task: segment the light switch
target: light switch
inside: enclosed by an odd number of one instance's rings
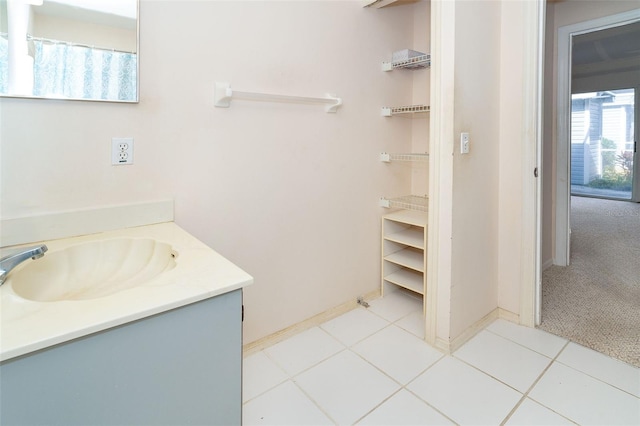
[[[469,145],[470,143],[469,137],[469,133],[467,132],[463,132],[462,134],[461,132],[460,143],[460,148],[461,154],[468,154],[470,149]]]

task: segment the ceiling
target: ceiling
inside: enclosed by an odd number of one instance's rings
[[[572,78],[581,78],[613,72],[640,71],[640,21],[633,23],[573,36],[572,41]]]

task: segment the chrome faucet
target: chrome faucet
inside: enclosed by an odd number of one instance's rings
[[[45,244],[24,249],[21,249],[0,259],[0,286],[4,283],[8,275],[16,266],[30,258],[35,260],[43,257],[48,248]]]

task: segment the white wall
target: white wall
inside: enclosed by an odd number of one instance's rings
[[[412,128],[403,120],[386,119],[379,114],[383,104],[401,104],[412,97],[412,77],[403,73],[381,73],[379,64],[395,50],[413,44],[413,7],[363,9],[358,1],[277,2],[159,1],[142,0],[140,7],[140,104],[130,104],[12,99],[0,99],[1,216],[5,218],[171,197],[176,199],[176,222],[253,275],[256,283],[245,291],[245,344],[379,288],[379,195],[406,193],[410,185],[407,170],[385,167],[377,160],[378,152],[410,150]],[[214,81],[229,81],[234,89],[314,96],[334,91],[345,100],[337,114],[325,114],[323,107],[234,100],[230,109],[213,108]],[[110,165],[110,138],[118,135],[135,137],[135,165],[115,167]]]
[[[440,162],[444,193],[437,191],[440,208],[437,212],[443,224],[447,224],[447,208],[452,219],[450,236],[446,235],[447,228],[438,229],[439,249],[437,264],[437,342],[454,349],[459,342],[472,335],[473,329],[483,318],[501,308],[517,315],[520,311],[520,290],[527,265],[520,264],[523,254],[523,207],[525,203],[523,175],[524,157],[531,147],[525,145],[525,115],[528,108],[523,90],[527,64],[535,65],[525,51],[526,32],[536,17],[529,14],[526,3],[518,1],[470,1],[462,0],[438,6],[439,19],[452,19],[441,23],[444,29],[455,28],[446,37],[455,41],[439,55],[450,67],[451,51],[454,56],[454,72],[437,76],[443,86],[452,83],[454,103],[449,114],[442,117],[443,123],[431,123],[438,127],[436,132],[448,145],[449,152],[441,151]],[[462,155],[459,150],[460,132],[470,132],[470,154]],[[450,171],[453,181],[451,190],[452,202],[448,207],[446,179]],[[452,120],[452,136],[437,132],[447,131],[446,120]],[[447,103],[443,103],[438,89],[436,99],[439,108],[447,109]],[[448,236],[451,240],[451,252],[447,247]],[[452,164],[446,163],[452,152]],[[454,8],[453,19],[450,8]]]
[[[522,178],[522,157],[526,152],[523,147],[523,85],[524,61],[522,55],[524,40],[523,30],[525,17],[522,2],[514,1],[504,1],[501,12],[501,34],[500,83],[499,102],[500,108],[499,177],[498,238],[499,252],[498,259],[499,307],[514,313],[519,313],[520,307],[521,258],[522,224],[522,205],[523,201]]]
[[[496,237],[498,230],[498,195],[500,120],[500,50],[501,2],[479,1],[457,1],[455,16],[455,98],[453,169],[453,223],[452,246],[451,313],[450,338],[455,338],[480,319],[497,307],[497,296],[498,244]],[[466,155],[459,154],[459,132],[470,132],[470,153]]]
[[[413,24],[414,34],[411,49],[426,53],[431,53],[430,35],[431,5],[429,1],[423,1],[413,5]],[[413,104],[430,104],[430,77],[431,67],[410,71],[413,77]],[[420,153],[428,152],[430,114],[426,114],[427,118],[420,115],[418,119],[411,120],[412,132],[412,143],[411,152]],[[411,164],[412,174],[411,184],[412,182],[411,194],[428,195],[428,167],[425,161]]]

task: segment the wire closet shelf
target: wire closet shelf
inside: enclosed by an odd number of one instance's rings
[[[428,157],[429,157],[427,153],[391,153],[382,152],[380,155],[380,161],[387,162],[395,161],[420,162],[428,161]]]
[[[417,56],[411,58],[389,62],[382,62],[382,71],[391,71],[395,69],[420,69],[429,67],[431,64],[431,57],[428,53],[423,55]]]
[[[379,203],[381,207],[390,208],[398,208],[402,209],[426,212],[428,211],[428,196],[407,195],[393,198],[382,197]]]
[[[400,106],[392,107],[382,107],[382,116],[389,117],[395,115],[407,114],[426,113],[430,112],[430,106],[421,104],[417,105]]]

